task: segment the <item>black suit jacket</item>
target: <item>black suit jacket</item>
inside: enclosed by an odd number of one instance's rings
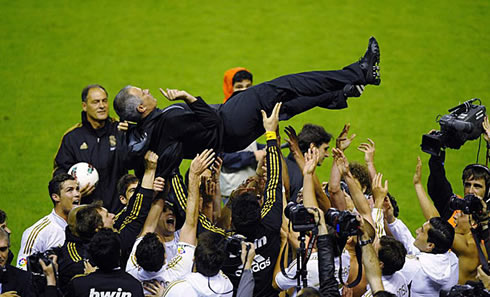
[[[12,291],[16,291],[19,296],[24,297],[35,297],[34,290],[32,284],[32,277],[31,273],[17,268],[7,264],[4,271],[0,272],[1,293]]]

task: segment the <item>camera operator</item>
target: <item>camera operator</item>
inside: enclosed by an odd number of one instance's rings
[[[338,283],[334,276],[334,253],[336,243],[335,234],[328,234],[324,213],[317,208],[311,208],[307,210],[315,217],[315,221],[318,225],[318,254],[319,260],[318,267],[320,282],[320,293],[315,296],[329,297],[340,296],[338,288]],[[373,296],[395,296],[395,295],[385,291],[382,282],[380,265],[374,249],[372,243],[375,233],[374,229],[359,216],[358,217],[361,234],[359,244],[362,250],[362,259],[363,265],[366,270],[367,281],[371,288]],[[298,297],[305,296],[303,290],[299,292]]]
[[[7,264],[10,244],[10,239],[8,233],[2,228],[0,228],[0,297],[18,297],[16,296],[26,297],[35,296],[32,284],[32,274]]]

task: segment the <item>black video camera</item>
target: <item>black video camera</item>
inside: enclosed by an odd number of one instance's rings
[[[310,214],[307,209],[303,204],[297,204],[291,201],[287,205],[284,211],[287,218],[291,221],[292,225],[292,229],[297,232],[304,232],[313,230],[318,225],[315,221],[314,215]]]
[[[456,210],[461,210],[466,214],[470,214],[474,215],[479,216],[483,214],[483,206],[479,198],[473,194],[468,194],[462,199],[458,198],[457,196],[453,195],[450,200],[450,205],[451,209]]]
[[[239,256],[241,253],[242,247],[241,243],[245,240],[245,237],[241,235],[237,234],[231,236],[226,238],[225,248],[226,252],[227,252],[235,256]]]
[[[481,103],[480,99],[474,98],[448,110],[451,114],[444,115],[436,120],[438,121],[442,130],[433,132],[429,134],[423,134],[421,148],[425,152],[438,157],[442,148],[449,148],[458,149],[468,140],[473,140],[478,138],[482,132],[482,125],[486,112],[485,106],[471,104],[477,100]]]
[[[452,287],[449,291],[441,291],[439,296],[442,297],[486,297],[490,296],[485,289],[483,283],[479,282],[469,281],[463,285],[456,285]]]
[[[348,211],[340,211],[331,207],[325,214],[325,220],[328,225],[332,226],[341,237],[345,237],[359,234],[360,228],[360,224],[356,217],[356,215]]]
[[[53,249],[52,249],[42,252],[38,252],[31,255],[27,257],[27,270],[32,273],[35,274],[39,275],[43,275],[43,270],[38,260],[42,260],[46,266],[47,266],[53,263],[51,259],[50,258],[51,255],[56,255],[56,251]]]

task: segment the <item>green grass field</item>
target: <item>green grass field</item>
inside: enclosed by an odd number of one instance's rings
[[[304,71],[337,69],[354,61],[363,55],[371,34],[379,40],[381,51],[382,83],[379,87],[369,86],[361,98],[349,99],[350,108],[340,111],[314,109],[288,122],[299,130],[304,123],[310,122],[322,125],[336,136],[346,122],[350,122],[352,132],[358,136],[346,155],[352,160],[363,161],[363,154],[354,148],[369,136],[377,143],[376,165],[389,181],[390,191],[398,198],[402,217],[413,231],[423,220],[412,185],[412,178],[418,154],[424,161],[424,181],[428,174],[427,165],[428,156],[419,149],[422,134],[439,125],[434,122],[436,115],[446,113],[447,109],[473,97],[479,97],[486,104],[490,83],[490,60],[488,54],[490,47],[490,2],[485,0],[475,1],[232,1],[22,1],[0,0],[0,89],[3,95],[0,101],[0,207],[9,214],[9,225],[13,232],[13,251],[17,253],[21,235],[24,229],[49,212],[52,206],[46,189],[52,173],[53,159],[64,131],[80,120],[80,92],[85,85],[98,82],[107,88],[111,100],[120,88],[128,84],[147,87],[156,95],[159,87],[180,88],[201,96],[211,104],[222,101],[222,75],[226,69],[236,66],[245,66],[253,72],[257,83],[285,74]],[[448,177],[457,193],[462,193],[461,171],[466,164],[475,162],[479,142],[473,141],[466,144],[461,150],[449,152],[447,158]],[[322,180],[327,180],[331,163],[331,158],[318,171]],[[160,106],[167,105],[163,97]]]

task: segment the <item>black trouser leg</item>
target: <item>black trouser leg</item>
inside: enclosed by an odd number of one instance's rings
[[[365,84],[365,78],[357,62],[336,71],[317,71],[286,75],[250,88],[234,96],[221,106],[220,113],[223,120],[225,132],[224,145],[225,152],[230,152],[242,149],[247,146],[264,132],[260,110],[265,110],[269,115],[276,103],[283,102],[285,107],[281,115],[281,119],[286,119],[317,106],[329,108],[342,108],[346,106],[345,101],[334,99],[338,97],[345,84]],[[334,92],[336,94],[326,94]]]

